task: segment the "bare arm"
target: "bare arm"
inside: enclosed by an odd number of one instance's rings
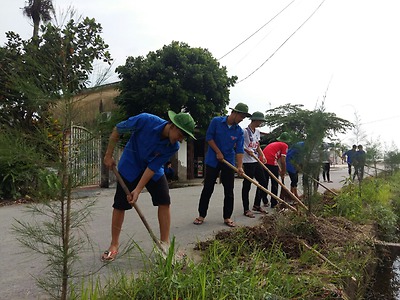
[[[135,203],[138,199],[140,194],[146,185],[151,179],[153,176],[155,172],[148,168],[147,167],[143,174],[135,189],[131,192],[130,196],[128,196],[128,202],[131,204]]]
[[[105,155],[103,161],[106,167],[110,169],[111,169],[116,165],[115,161],[113,157],[113,154],[115,147],[117,144],[119,140],[119,135],[116,128],[115,126],[110,136],[109,141]]]
[[[265,165],[267,162],[267,161],[264,154],[261,149],[260,145],[259,144],[257,148],[257,152],[259,156],[260,158],[261,156],[261,160]]]
[[[281,156],[280,161],[280,176],[283,178],[285,176],[286,172],[286,156]]]

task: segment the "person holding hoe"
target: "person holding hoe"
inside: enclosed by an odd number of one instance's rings
[[[210,199],[214,190],[215,183],[220,172],[220,179],[224,189],[224,197],[223,214],[224,224],[230,227],[235,227],[236,225],[231,218],[234,206],[234,187],[235,171],[223,162],[225,160],[234,166],[236,157],[237,167],[239,176],[244,175],[243,166],[244,140],[243,130],[238,124],[245,118],[251,116],[248,112],[248,106],[243,103],[238,103],[232,110],[231,114],[227,116],[219,116],[212,119],[206,133],[206,140],[209,146],[205,159],[205,173],[204,186],[200,198],[198,208],[199,216],[192,222],[196,225],[202,225],[206,216]]]
[[[164,249],[168,251],[170,240],[170,226],[171,222],[169,189],[167,180],[164,174],[163,165],[179,150],[180,142],[189,137],[195,139],[194,134],[195,123],[190,114],[181,112],[177,114],[172,111],[168,111],[170,122],[155,115],[147,113],[141,113],[117,124],[111,134],[103,163],[112,170],[116,165],[113,155],[114,149],[121,135],[129,134],[130,138],[125,147],[118,165],[119,173],[131,193],[127,196],[121,185],[117,183],[116,192],[114,198],[111,229],[111,242],[108,248],[101,256],[101,261],[113,261],[118,253],[119,239],[126,211],[131,209],[133,204],[137,202],[140,194],[145,186],[151,196],[153,205],[158,207],[158,216],[160,235],[160,243]]]
[[[260,132],[258,128],[266,121],[264,117],[263,113],[257,111],[250,116],[251,122],[244,131],[244,147],[243,166],[245,174],[252,179],[255,178],[260,185],[266,187],[268,183],[265,177],[264,170],[262,166],[259,162],[256,157],[261,157],[260,161],[265,164],[267,162],[263,153],[260,147]],[[244,215],[250,218],[254,218],[255,216],[253,212],[249,208],[249,194],[251,187],[251,183],[248,179],[243,179],[242,192],[242,200],[244,211]],[[260,205],[262,197],[266,198],[267,194],[263,191],[260,192],[254,201],[253,210],[263,213],[267,213]]]
[[[288,132],[282,132],[275,142],[270,143],[263,149],[263,153],[267,161],[265,165],[272,174],[279,180],[279,174],[282,179],[285,175],[286,171],[286,156],[288,149],[288,143],[292,140]],[[277,196],[279,183],[273,178],[268,171],[264,170],[264,172],[267,182],[271,179],[271,192]],[[275,208],[278,203],[276,199],[271,196],[271,208]],[[257,190],[256,197],[258,197],[262,190],[258,188]],[[263,198],[264,204],[268,203],[267,199]]]

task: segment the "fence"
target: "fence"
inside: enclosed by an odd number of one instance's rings
[[[71,125],[71,132],[69,142],[69,165],[73,180],[75,186],[99,185],[101,178],[101,166],[102,162],[101,151],[101,139],[93,135],[90,131],[83,127],[75,125]]]

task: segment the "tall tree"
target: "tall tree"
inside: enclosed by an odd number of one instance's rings
[[[319,108],[312,110],[303,109],[303,105],[296,105],[286,104],[266,111],[266,125],[275,128],[272,132],[270,139],[275,139],[281,132],[285,131],[290,132],[293,139],[292,142],[305,141],[305,146],[302,152],[303,160],[302,167],[303,175],[303,190],[308,202],[309,211],[311,212],[311,196],[316,192],[318,185],[314,184],[313,179],[317,178],[321,168],[320,154],[322,143],[326,140],[331,140],[335,137],[337,133],[344,133],[349,129],[353,127],[352,123],[348,121],[338,117],[333,113],[326,112],[323,105]]]
[[[206,128],[214,115],[226,113],[225,109],[229,102],[229,88],[235,85],[237,76],[228,77],[226,68],[220,66],[219,62],[215,59],[207,49],[189,47],[187,44],[174,41],[169,45],[165,46],[161,49],[154,52],[149,52],[146,57],[128,57],[125,65],[120,66],[116,69],[121,79],[120,88],[121,92],[116,102],[121,105],[129,116],[144,112],[151,112],[166,118],[168,109],[189,112],[197,122],[199,128]]]
[[[79,22],[71,19],[64,27],[60,28],[49,23],[43,26],[43,34],[37,38],[37,42],[22,40],[18,34],[11,32],[6,33],[8,40],[5,47],[0,48],[0,99],[2,99],[2,109],[0,113],[0,124],[15,126],[19,125],[26,130],[32,130],[32,127],[41,122],[46,116],[49,107],[62,97],[74,96],[87,86],[89,76],[93,70],[93,61],[98,60],[103,60],[110,63],[112,59],[108,50],[108,46],[101,37],[102,28],[101,24],[95,22],[95,19],[85,18]]]
[[[52,0],[29,0],[25,1],[26,5],[23,9],[23,14],[28,17],[32,19],[33,23],[33,39],[37,38],[39,34],[39,30],[40,22],[49,22],[52,18],[52,12],[54,15],[54,9],[53,5]]]

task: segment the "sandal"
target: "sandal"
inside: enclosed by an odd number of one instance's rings
[[[193,224],[198,225],[202,225],[204,223],[204,219],[202,219],[198,217],[193,221]]]
[[[260,206],[256,206],[254,205],[252,209],[254,211],[255,211],[266,214],[267,212]]]
[[[117,256],[118,252],[117,250],[111,251],[108,250],[104,251],[104,252],[101,257],[101,261],[106,262],[110,262],[114,260],[115,260],[116,256]]]
[[[255,218],[255,215],[249,210],[248,210],[243,214],[246,216],[250,218]]]
[[[225,220],[224,223],[226,225],[229,227],[236,227],[236,225],[233,221],[228,219],[229,220]]]

